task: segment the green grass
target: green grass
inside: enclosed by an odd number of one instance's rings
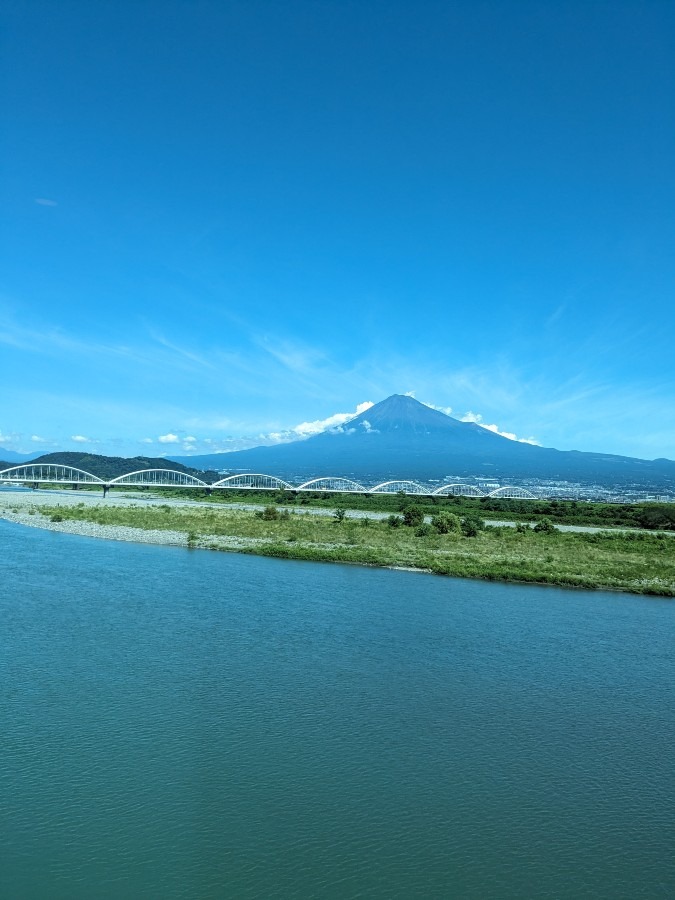
[[[665,534],[608,532],[540,534],[529,530],[519,534],[514,528],[489,528],[470,539],[456,534],[441,535],[435,532],[416,536],[414,528],[389,526],[386,521],[348,518],[341,522],[331,517],[293,512],[270,521],[251,511],[226,508],[133,504],[126,506],[34,506],[49,517],[147,529],[180,531],[189,536],[189,545],[214,549],[238,549],[242,552],[279,557],[415,568],[453,576],[622,590],[675,597],[675,539]]]

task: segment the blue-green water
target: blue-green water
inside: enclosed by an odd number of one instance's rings
[[[675,893],[675,662],[675,603],[617,594],[577,592],[446,579],[412,573],[303,563],[91,540],[0,523],[0,896],[4,898],[213,898],[284,897],[378,898],[673,897]]]

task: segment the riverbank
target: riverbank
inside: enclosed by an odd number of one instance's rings
[[[175,530],[146,528],[123,525],[102,524],[84,519],[69,519],[54,521],[55,513],[51,510],[59,508],[60,504],[45,505],[41,511],[34,505],[15,509],[0,509],[0,518],[21,525],[56,532],[108,540],[182,547],[194,547],[195,543],[190,541],[188,532]],[[254,540],[221,539],[222,547],[218,549],[238,551],[254,545],[258,542]]]
[[[527,529],[490,527],[469,538],[458,532],[442,534],[429,526],[412,528],[365,516],[340,518],[285,510],[266,520],[259,510],[188,505],[179,501],[156,502],[125,497],[102,501],[100,497],[85,497],[77,492],[56,493],[4,492],[0,495],[0,516],[21,525],[111,540],[160,544],[255,554],[281,558],[355,563],[365,565],[412,569],[454,576],[588,588],[599,588],[675,597],[675,548],[672,535],[619,532],[581,533],[540,533]]]

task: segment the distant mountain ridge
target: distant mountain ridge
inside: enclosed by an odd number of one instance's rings
[[[8,466],[19,465],[23,463],[29,462],[42,455],[41,452],[21,453],[0,447],[0,467],[4,461]]]
[[[611,485],[636,485],[650,488],[675,489],[675,462],[667,459],[648,460],[591,452],[557,450],[511,440],[473,423],[460,421],[404,395],[392,395],[341,426],[306,439],[272,446],[263,446],[235,452],[188,457],[172,457],[175,461],[203,468],[225,469],[229,472],[245,471],[262,472],[288,478],[336,475],[372,480],[389,478],[440,479],[450,475],[461,477],[531,478]]]

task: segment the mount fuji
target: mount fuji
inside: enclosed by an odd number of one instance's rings
[[[261,472],[287,478],[338,475],[367,480],[401,478],[423,480],[440,479],[450,475],[459,477],[532,478],[667,490],[675,487],[675,462],[667,459],[647,460],[593,452],[561,451],[512,440],[471,422],[463,422],[429,407],[409,396],[396,394],[376,404],[343,425],[302,440],[221,454],[170,458],[193,467],[225,469],[229,472]]]

